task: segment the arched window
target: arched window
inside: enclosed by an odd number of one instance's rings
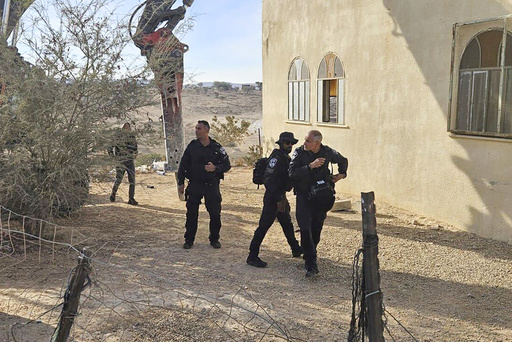
[[[309,108],[309,100],[310,86],[309,77],[310,79],[309,69],[305,61],[300,58],[296,58],[292,63],[289,70],[288,81],[288,119],[296,121],[310,121]]]
[[[318,72],[318,114],[317,118],[318,122],[344,124],[344,72],[342,64],[339,58],[334,53],[329,53],[321,61]]]
[[[505,58],[502,62],[504,28],[492,28],[484,32],[481,32],[468,42],[460,61],[459,70],[457,105],[457,114],[455,122],[455,132],[465,134],[495,135],[499,136],[512,133],[512,35],[507,30],[505,45]]]

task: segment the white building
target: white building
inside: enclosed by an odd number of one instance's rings
[[[263,133],[269,148],[282,130],[292,131],[301,139],[309,129],[318,129],[324,134],[324,143],[336,149],[349,159],[348,178],[336,184],[338,191],[358,194],[363,191],[375,191],[376,199],[434,218],[486,237],[512,242],[512,15],[512,0],[413,0],[263,0]]]

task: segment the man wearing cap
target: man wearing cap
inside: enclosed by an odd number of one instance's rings
[[[317,257],[317,248],[327,211],[331,209],[334,202],[334,183],[347,177],[348,160],[332,148],[322,144],[322,134],[316,130],[311,130],[306,134],[303,146],[296,148],[290,162],[289,173],[293,183],[296,196],[296,216],[301,235],[301,243],[304,253],[306,277],[311,277],[318,274]],[[338,174],[331,174],[329,169],[329,163],[338,164]],[[318,197],[321,193],[327,195]]]
[[[298,142],[291,132],[282,132],[276,142],[279,146],[279,149],[274,149],[268,159],[267,166],[265,170],[264,177],[265,192],[263,200],[263,207],[258,227],[255,231],[249,250],[249,255],[246,260],[247,264],[256,267],[266,267],[268,264],[259,258],[259,254],[260,246],[268,230],[277,217],[289,245],[290,245],[293,257],[300,257],[302,250],[294,234],[294,230],[290,215],[290,206],[286,196],[286,192],[291,190],[292,186],[288,173],[290,161],[289,153],[291,152],[292,146]]]

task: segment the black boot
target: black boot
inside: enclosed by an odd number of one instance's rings
[[[222,248],[221,247],[221,243],[217,240],[218,241],[214,241],[210,242],[210,244],[213,248],[218,249]]]
[[[306,272],[305,276],[308,278],[313,277],[319,273],[318,267],[315,258],[315,261],[306,261],[305,265],[306,271]]]
[[[257,256],[255,256],[249,255],[246,260],[246,263],[249,265],[259,268],[265,268],[267,265],[267,263],[262,260]]]
[[[113,194],[112,192],[109,198],[111,202],[115,202],[116,196],[116,195],[113,191]]]

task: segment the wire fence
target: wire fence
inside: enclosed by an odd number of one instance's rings
[[[81,228],[58,225],[51,222],[19,214],[0,205],[0,273],[5,282],[0,283],[0,316],[5,323],[0,325],[0,340],[17,342],[24,341],[64,341],[57,338],[63,319],[71,320],[70,341],[188,341],[193,340],[226,341],[304,341],[309,339],[275,319],[269,309],[263,305],[243,286],[236,287],[229,295],[226,291],[213,291],[195,290],[190,281],[172,275],[172,271],[164,276],[146,263],[132,263],[133,259],[122,250],[122,242],[107,241],[99,244],[80,232]],[[364,252],[362,248],[355,253],[352,268],[352,314],[348,336],[348,341],[368,341],[367,307],[365,301],[363,260]],[[417,341],[413,334],[382,304],[384,314],[382,318],[387,338],[393,341]],[[87,273],[78,291],[79,303],[73,314],[65,310],[75,294],[70,293],[71,283],[76,276],[83,260],[87,261]],[[27,272],[31,273],[32,282],[25,282]],[[83,247],[95,245],[89,250]]]
[[[370,339],[367,332],[369,324],[367,314],[368,307],[365,300],[370,294],[365,293],[364,288],[364,272],[362,260],[364,255],[362,247],[355,253],[352,266],[352,309],[350,327],[347,340],[350,342],[369,341]],[[419,341],[393,314],[388,311],[382,301],[383,314],[382,318],[385,335],[392,341]],[[397,338],[396,334],[392,332],[398,329],[406,332],[406,338]],[[393,319],[393,323],[388,320],[388,314]]]
[[[0,228],[0,267],[2,278],[8,281],[0,287],[0,311],[5,323],[1,330],[0,340],[13,342],[48,340],[56,334],[56,329],[69,296],[70,281],[77,271],[76,258],[86,258],[90,265],[90,271],[81,291],[80,302],[69,337],[72,341],[179,341],[199,340],[220,341],[302,341],[291,333],[286,326],[275,320],[266,308],[260,304],[243,286],[230,295],[217,293],[207,294],[197,292],[169,277],[164,277],[150,271],[112,262],[111,258],[116,249],[110,250],[110,256],[100,258],[93,254],[87,255],[81,248],[89,240],[77,228],[62,226],[18,214],[0,205],[2,217]],[[32,272],[33,282],[21,284],[21,273]]]

